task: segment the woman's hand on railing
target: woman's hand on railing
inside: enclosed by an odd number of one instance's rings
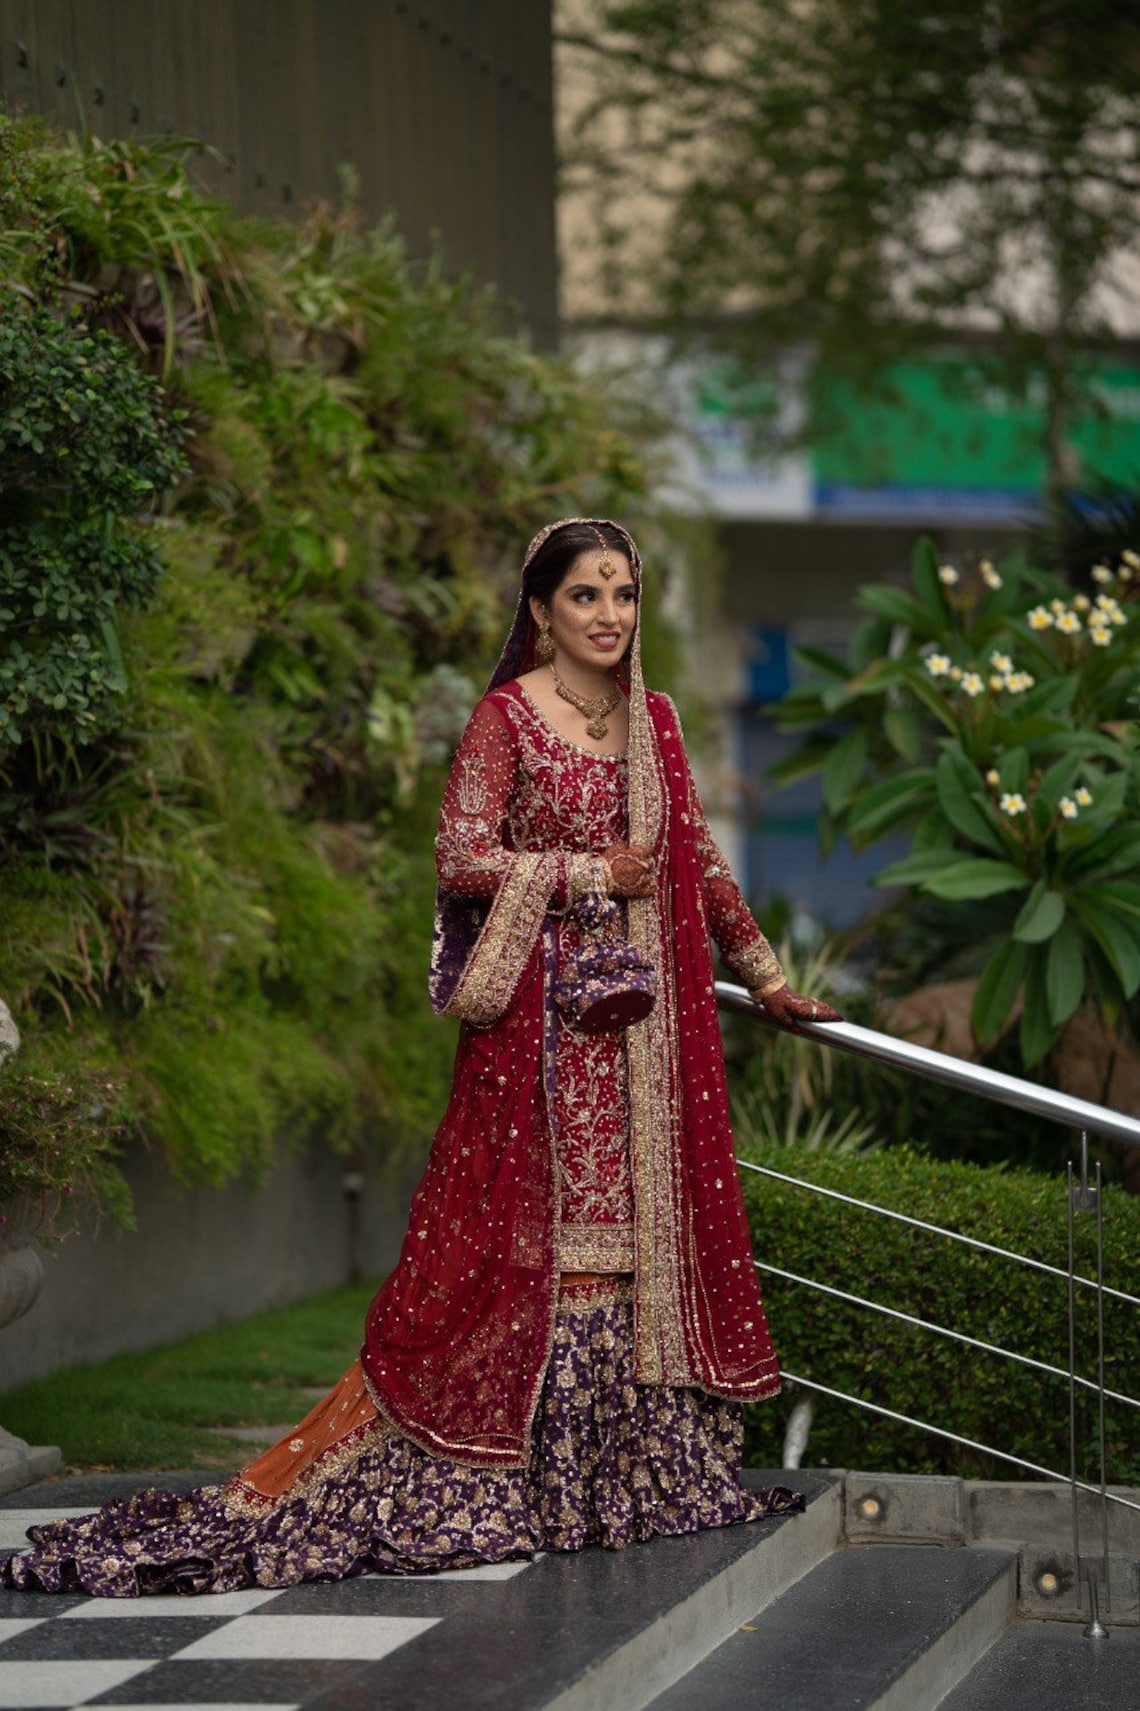
[[[767,1015],[773,1023],[792,1032],[799,1032],[798,1024],[805,1021],[824,1023],[840,1021],[844,1019],[841,1013],[821,999],[809,998],[797,993],[786,984],[762,996],[753,993],[754,999],[762,1005]]]

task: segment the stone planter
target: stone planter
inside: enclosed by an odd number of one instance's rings
[[[43,1279],[43,1264],[38,1250],[18,1234],[13,1242],[0,1246],[0,1331],[21,1318],[35,1304]],[[58,1471],[62,1461],[60,1448],[53,1446],[32,1446],[0,1426],[0,1494],[22,1487]]]
[[[40,1253],[24,1233],[22,1221],[17,1211],[3,1228],[10,1233],[0,1238],[0,1332],[28,1312],[38,1298],[44,1275]],[[62,1461],[61,1451],[55,1446],[32,1446],[0,1427],[0,1494],[19,1488],[58,1470]],[[0,1068],[19,1047],[19,1035],[7,1006],[0,1000]]]

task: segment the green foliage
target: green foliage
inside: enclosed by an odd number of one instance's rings
[[[1068,1358],[1065,1281],[746,1170],[742,1174],[757,1257],[765,1262],[1066,1370]],[[805,1378],[1064,1473],[1068,1468],[1068,1383],[762,1273],[760,1279],[782,1364]],[[1062,1268],[1067,1265],[1066,1190],[1063,1177],[929,1160],[903,1148],[864,1156],[804,1155],[791,1164],[785,1148],[751,1152],[752,1162]],[[1010,1465],[814,1394],[815,1415],[806,1458],[812,1464],[992,1478],[1017,1477]],[[1120,1190],[1105,1190],[1106,1282],[1133,1295],[1140,1285],[1140,1204]],[[1140,1363],[1140,1326],[1134,1309],[1108,1298],[1105,1305],[1108,1388],[1134,1395]],[[783,1430],[797,1392],[788,1389],[777,1404],[749,1410],[747,1452],[751,1465],[778,1466]],[[1106,1417],[1110,1483],[1135,1484],[1140,1477],[1132,1410],[1109,1402]],[[1091,1392],[1080,1391],[1078,1412],[1078,1466],[1087,1478],[1096,1468],[1096,1417]],[[1077,1270],[1095,1276],[1093,1219],[1082,1215],[1077,1223]],[[1095,1344],[1096,1310],[1091,1290],[1078,1290],[1079,1349]],[[1096,1377],[1088,1360],[1081,1375]]]
[[[165,373],[169,406],[185,420],[187,469],[114,608],[122,720],[98,723],[86,745],[50,720],[0,739],[0,856],[6,873],[0,922],[0,988],[19,1019],[29,1065],[61,1052],[98,1066],[120,1091],[123,1120],[154,1136],[181,1175],[212,1180],[266,1164],[278,1144],[317,1131],[336,1147],[421,1148],[445,1100],[453,1030],[431,1017],[425,994],[434,882],[432,835],[445,764],[501,642],[526,540],[551,515],[636,512],[647,496],[652,423],[636,402],[581,382],[568,366],[504,335],[494,297],[409,259],[396,235],[321,209],[304,227],[244,224],[194,190],[184,146],[71,142],[0,115],[0,167],[9,166],[0,267],[38,311],[25,319],[107,362],[106,410],[88,450],[65,438],[73,386],[61,355],[46,454],[100,478],[160,486],[170,472],[125,448],[153,394],[111,351],[106,332],[125,335],[137,363]],[[61,531],[75,524],[67,493],[44,485],[36,512]],[[78,600],[83,585],[59,554],[51,569],[51,601]],[[650,656],[667,646],[664,624],[648,614]],[[78,302],[83,318],[64,332],[62,306]],[[660,526],[642,541],[651,554],[668,544]]]
[[[120,1223],[129,1223],[129,1207],[114,1163],[122,1133],[121,1090],[111,1081],[98,1079],[94,1069],[83,1063],[73,1075],[56,1065],[29,1066],[23,1059],[17,1064],[8,1064],[0,1075],[0,1235],[65,1235],[81,1205],[94,1199],[108,1206]]]
[[[1140,988],[1140,889],[1131,877],[1140,851],[1140,754],[1135,717],[1140,665],[1140,556],[1128,548],[1116,566],[1096,565],[1086,595],[1015,559],[999,571],[983,560],[970,575],[939,563],[930,541],[915,547],[911,591],[875,584],[860,591],[865,618],[847,661],[828,660],[826,677],[792,691],[778,710],[782,727],[805,734],[788,776],[823,765],[830,823],[862,848],[889,833],[910,832],[913,851],[878,874],[877,884],[904,885],[941,906],[950,938],[973,954],[967,971],[981,976],[971,1019],[979,1042],[989,1045],[1004,1031],[1020,996],[1019,1050],[1024,1066],[1036,1065],[1050,1051],[1062,1026],[1083,1004],[1096,1008],[1109,1027],[1124,1027]],[[843,730],[829,754],[825,736]]]
[[[47,311],[31,311],[20,296],[0,290],[0,749],[12,747],[33,733],[48,731],[69,741],[87,742],[118,714],[126,687],[117,626],[123,610],[145,604],[155,593],[161,565],[151,539],[134,521],[181,472],[177,432],[160,418],[158,389],[135,368],[127,349],[108,335],[62,324]]]
[[[95,1366],[67,1370],[9,1392],[4,1399],[5,1418],[32,1441],[59,1441],[68,1465],[151,1469],[239,1467],[250,1459],[250,1443],[224,1436],[225,1427],[286,1426],[301,1419],[312,1406],[312,1388],[333,1385],[356,1355],[364,1315],[376,1284],[341,1289],[153,1350],[120,1356]]]
[[[727,1031],[727,1058],[733,1073],[730,1079],[733,1131],[743,1152],[776,1144],[808,1151],[848,1152],[872,1149],[879,1144],[879,1133],[858,1088],[854,1087],[843,1056],[805,1039],[791,1039],[781,1031],[745,1022]],[[789,941],[780,941],[777,952],[791,988],[805,996],[834,1000],[831,951],[826,946],[813,955],[801,956]]]

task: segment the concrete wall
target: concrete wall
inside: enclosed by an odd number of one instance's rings
[[[70,1365],[88,1365],[125,1351],[145,1349],[345,1284],[354,1273],[368,1277],[389,1270],[397,1257],[418,1167],[391,1181],[379,1168],[366,1171],[355,1237],[343,1188],[341,1161],[316,1146],[284,1160],[261,1185],[232,1184],[222,1189],[182,1189],[160,1158],[140,1147],[128,1158],[126,1172],[135,1197],[138,1225],[134,1232],[117,1231],[107,1221],[44,1251],[45,1279],[40,1298],[24,1318],[0,1333],[0,1393]]]

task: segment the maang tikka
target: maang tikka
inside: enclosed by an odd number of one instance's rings
[[[602,551],[603,557],[598,567],[599,572],[602,576],[607,581],[617,573],[617,567],[610,556],[610,549],[600,529],[595,529],[599,544]]]

